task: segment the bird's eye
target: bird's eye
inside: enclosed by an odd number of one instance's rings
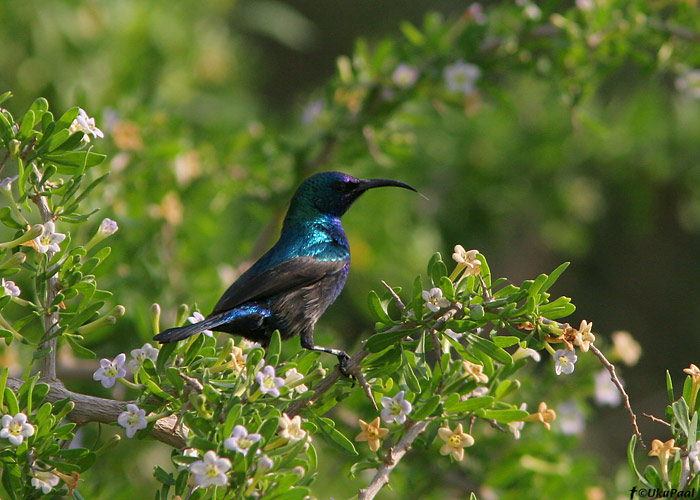
[[[333,184],[333,189],[339,193],[346,194],[352,191],[355,187],[353,183],[341,181],[339,181]]]

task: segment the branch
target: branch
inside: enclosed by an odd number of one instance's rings
[[[39,380],[49,384],[50,389],[46,397],[47,402],[55,402],[68,398],[76,405],[68,417],[77,424],[86,424],[92,422],[115,424],[119,415],[125,410],[128,403],[133,403],[133,401],[120,401],[92,396],[74,392],[67,390],[59,380],[43,378]],[[176,426],[177,417],[172,415],[158,420],[150,435],[153,438],[170,446],[181,449],[186,446],[186,435],[179,431]],[[25,381],[10,376],[7,381],[7,387],[17,392]]]
[[[616,374],[614,365],[610,363],[600,350],[596,348],[592,343],[589,348],[600,360],[610,373],[611,379],[624,399],[624,405],[630,418],[633,429],[643,448],[647,448],[642,438],[642,436],[637,424],[636,416],[631,407],[629,397]]]
[[[374,498],[385,484],[389,483],[389,476],[398,463],[410,448],[413,442],[428,426],[429,421],[422,421],[418,422],[412,422],[406,433],[396,446],[390,449],[385,456],[382,464],[372,480],[366,488],[359,490],[358,496],[358,500],[370,500]]]

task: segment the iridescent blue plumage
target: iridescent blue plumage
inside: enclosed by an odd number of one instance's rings
[[[221,297],[210,315],[203,322],[166,330],[153,338],[162,343],[174,342],[208,329],[240,335],[267,346],[274,329],[279,330],[283,340],[301,334],[301,345],[306,348],[332,353],[343,363],[348,355],[340,350],[316,346],[313,340],[313,330],[316,322],[337,297],[344,287],[350,269],[350,249],[340,218],[358,197],[369,189],[384,186],[396,186],[416,191],[411,186],[397,181],[381,179],[361,180],[339,172],[323,172],[306,179],[299,187],[291,200],[278,242],[239,278]]]

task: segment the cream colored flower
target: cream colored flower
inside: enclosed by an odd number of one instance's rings
[[[449,427],[445,427],[438,429],[438,434],[445,442],[440,449],[440,453],[443,455],[451,454],[454,459],[461,462],[464,458],[464,448],[474,445],[474,438],[469,434],[463,432],[462,423],[459,423],[453,432]]]
[[[298,414],[291,419],[287,414],[283,414],[278,422],[281,429],[280,433],[281,437],[290,441],[291,442],[296,442],[306,437],[307,433],[301,426],[302,422],[301,418]]]
[[[671,439],[665,442],[658,439],[654,439],[651,445],[651,449],[648,454],[650,456],[657,456],[661,465],[662,473],[664,481],[668,481],[668,469],[667,465],[669,457],[680,451],[680,448],[675,446],[675,439]]]
[[[693,382],[697,382],[700,381],[700,368],[694,364],[692,364],[687,368],[682,371],[693,378]]]
[[[534,422],[539,422],[543,424],[547,430],[550,430],[551,424],[556,418],[556,412],[552,409],[548,409],[545,402],[541,402],[538,407],[538,412],[528,415],[528,417],[524,418],[523,421]]]
[[[466,276],[473,275],[475,276],[481,273],[481,261],[477,258],[479,251],[475,249],[467,251],[460,245],[455,245],[452,257],[457,264],[465,266],[465,270],[464,275]]]
[[[592,332],[592,322],[588,323],[586,320],[582,320],[581,322],[575,338],[575,345],[579,346],[582,352],[587,352],[590,346],[595,340],[595,336]]]
[[[381,438],[385,436],[389,431],[388,429],[380,427],[380,417],[376,417],[370,424],[359,418],[359,423],[362,430],[355,438],[355,441],[367,441],[371,450],[373,451],[377,451],[381,444]]]
[[[617,331],[612,333],[611,337],[613,342],[612,354],[628,366],[632,366],[636,364],[641,356],[642,350],[638,342],[636,342],[630,333],[626,331]]]
[[[465,359],[462,363],[466,375],[472,377],[479,383],[486,383],[489,381],[489,377],[483,372],[483,366],[466,360]]]

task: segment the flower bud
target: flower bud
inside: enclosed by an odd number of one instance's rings
[[[158,303],[153,303],[150,309],[150,312],[152,327],[154,334],[160,333],[160,324],[161,308]]]
[[[109,218],[105,218],[101,223],[98,231],[106,236],[112,235],[118,231],[118,226],[117,222]]]
[[[9,150],[10,154],[13,159],[18,157],[20,153],[21,149],[21,143],[20,141],[16,139],[12,139],[9,144]]]
[[[258,469],[262,471],[266,471],[271,470],[274,465],[274,461],[268,456],[266,455],[262,455],[258,462]]]

